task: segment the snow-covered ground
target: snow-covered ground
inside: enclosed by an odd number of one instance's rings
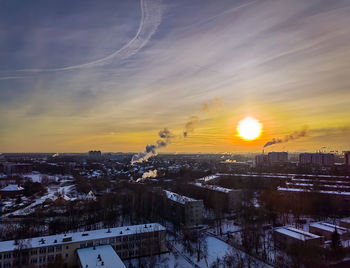
[[[47,194],[37,199],[32,203],[28,206],[17,210],[11,213],[7,214],[7,216],[13,215],[14,216],[27,215],[33,212],[35,207],[43,203],[48,199],[55,200],[60,196],[64,198],[66,200],[75,200],[75,198],[70,198],[69,196],[69,192],[73,189],[74,185],[58,186],[55,185],[50,187],[49,186]]]

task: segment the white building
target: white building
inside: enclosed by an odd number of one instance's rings
[[[126,259],[163,253],[168,251],[165,242],[165,238],[166,228],[156,222],[150,224],[146,224],[89,231],[54,235],[49,236],[37,237],[20,240],[13,240],[0,242],[0,268],[6,268],[13,267],[17,263],[30,264],[31,266],[40,268],[48,266],[56,261],[58,261],[68,267],[78,265],[79,261],[77,250],[85,248],[89,248],[104,245],[111,245],[121,259]]]
[[[113,248],[109,245],[100,246],[78,249],[77,254],[79,259],[79,263],[81,268],[99,267],[108,268],[126,268],[126,267]]]

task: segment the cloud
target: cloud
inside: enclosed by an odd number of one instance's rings
[[[158,27],[161,22],[163,9],[161,4],[161,0],[140,0],[141,16],[140,23],[137,31],[133,38],[128,42],[124,46],[113,53],[107,56],[100,59],[85,63],[81,64],[63,67],[59,68],[29,69],[19,69],[14,72],[48,72],[63,71],[80,69],[84,68],[88,68],[105,65],[116,61],[124,60],[137,53],[140,49],[144,47],[156,31]]]

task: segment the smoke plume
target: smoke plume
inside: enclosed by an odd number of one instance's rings
[[[134,155],[131,160],[131,164],[137,163],[141,163],[148,160],[149,158],[158,154],[157,150],[163,147],[166,147],[171,141],[171,140],[174,136],[167,128],[163,128],[165,129],[159,131],[159,137],[162,139],[158,140],[157,140],[155,144],[148,145],[145,147],[145,151],[139,153]]]
[[[185,125],[185,131],[183,132],[183,136],[186,137],[187,137],[188,133],[193,132],[195,128],[198,125],[199,121],[199,117],[197,116],[191,116],[189,120]]]
[[[212,102],[214,103],[206,103],[202,104],[202,111],[205,112],[212,112],[210,111],[215,110],[224,106],[225,106],[224,101],[219,98],[214,98],[216,99]]]
[[[204,112],[210,112],[225,106],[224,101],[219,98],[214,98],[216,99],[212,102],[208,103],[204,103],[200,106],[202,106],[201,111]],[[190,120],[185,124],[183,135],[185,137],[187,137],[189,133],[193,132],[195,128],[196,128],[198,124],[200,119],[199,116],[192,116],[188,119]]]
[[[264,148],[275,144],[285,143],[289,141],[301,138],[306,136],[307,132],[307,127],[303,127],[305,128],[300,131],[297,131],[291,134],[287,135],[282,139],[283,138],[274,138],[270,141],[267,142],[264,146]]]
[[[156,169],[154,170],[150,170],[144,173],[143,173],[142,177],[137,179],[136,182],[142,182],[149,178],[153,178],[157,177],[157,171]]]

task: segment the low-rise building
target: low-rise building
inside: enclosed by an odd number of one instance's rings
[[[116,253],[112,246],[108,245],[101,246],[97,246],[86,248],[82,248],[77,250],[78,259],[79,259],[80,268],[100,267],[109,268],[126,268],[126,267],[120,258]]]
[[[189,183],[187,187],[191,192],[191,193],[195,198],[203,200],[206,205],[215,209],[221,209],[219,210],[229,211],[237,208],[241,201],[241,195],[242,191],[238,189],[229,189],[219,186],[207,184],[197,182],[195,183]]]
[[[23,194],[24,188],[18,185],[14,184],[11,184],[1,189],[0,190],[0,195],[5,198],[8,197],[12,198],[15,197],[19,196]]]
[[[274,235],[275,245],[280,248],[286,248],[292,245],[299,245],[301,244],[306,245],[321,246],[323,242],[323,237],[298,229],[291,227],[285,226],[283,227],[279,227],[274,229]]]
[[[324,236],[326,240],[331,240],[334,232],[337,231],[339,235],[341,240],[346,240],[350,238],[350,230],[346,228],[328,223],[324,222],[314,222],[316,223],[311,223],[309,226],[309,232],[310,232],[317,235]]]
[[[95,230],[91,231],[79,232],[39,237],[17,240],[4,241],[0,242],[0,267],[12,267],[20,262],[24,265],[30,265],[34,267],[46,267],[57,260],[60,260],[64,267],[76,266],[79,262],[77,252],[78,249],[94,247],[104,245],[111,245],[121,259],[126,259],[163,253],[168,251],[165,242],[165,238],[166,228],[156,222],[150,224],[146,224],[122,227]]]
[[[203,200],[199,200],[187,197],[170,191],[165,190],[163,191],[164,195],[165,209],[169,212],[166,214],[171,220],[179,222],[187,226],[197,225],[202,223],[204,206]]]

